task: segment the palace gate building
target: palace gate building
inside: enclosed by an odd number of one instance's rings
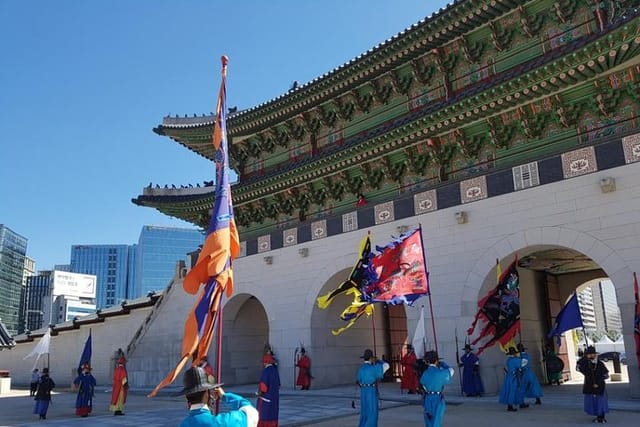
[[[279,361],[283,387],[293,386],[295,349],[303,345],[313,360],[314,387],[352,383],[364,348],[374,348],[378,356],[397,357],[416,329],[422,305],[426,306],[428,344],[435,347],[430,321],[433,315],[440,355],[453,364],[482,297],[496,284],[496,258],[504,269],[517,255],[520,275],[521,340],[531,351],[535,371],[542,377],[540,346],[559,309],[580,284],[607,277],[613,282],[622,319],[632,397],[640,397],[640,378],[633,340],[634,308],[633,271],[640,271],[640,19],[637,0],[616,0],[592,3],[575,0],[459,0],[341,66],[266,103],[230,114],[227,122],[232,166],[240,178],[231,189],[241,241],[241,256],[234,262],[235,294],[224,301],[223,380],[226,384],[257,383],[264,346],[270,343]],[[318,309],[315,300],[345,280],[356,261],[359,241],[369,232],[377,245],[421,224],[432,292],[433,313],[428,308],[428,298],[419,299],[414,307],[377,305],[374,315],[336,337],[330,332],[344,324],[338,317],[350,300],[339,296],[327,310]],[[133,385],[154,387],[179,359],[183,322],[195,299],[181,289],[182,270],[145,316],[123,334],[119,347],[126,348]],[[213,186],[176,189],[146,188],[133,202],[206,228],[213,201]],[[186,118],[166,117],[154,131],[209,159],[214,157],[211,135],[214,116]],[[502,380],[504,356],[496,346],[483,353],[481,369],[487,392],[496,392]],[[576,353],[569,339],[560,347],[569,377]],[[368,199],[364,206],[355,206],[359,193]]]

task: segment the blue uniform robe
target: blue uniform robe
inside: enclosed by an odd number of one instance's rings
[[[584,357],[577,362],[577,370],[584,375],[583,393],[584,395],[584,410],[587,414],[602,417],[609,412],[608,399],[605,380],[609,377],[608,370],[603,362],[595,360],[595,363]]]
[[[35,396],[35,402],[34,414],[38,414],[42,417],[45,417],[51,400],[51,392],[54,387],[55,389],[55,384],[53,380],[47,374],[43,374],[39,381]]]
[[[85,416],[92,412],[92,401],[94,394],[94,389],[96,385],[96,379],[89,373],[81,373],[74,381],[74,385],[78,386],[78,391],[76,401],[76,415]]]
[[[526,352],[521,352],[520,354],[523,361],[523,389],[524,397],[535,398],[539,398],[543,396],[543,394],[541,386],[531,367],[531,360],[530,355]],[[524,362],[526,359],[526,363]]]
[[[359,427],[376,427],[378,424],[378,397],[377,382],[383,378],[386,364],[387,369],[389,364],[364,362],[360,367],[356,376],[356,381],[360,387],[360,414]]]
[[[509,356],[505,363],[506,371],[504,382],[499,395],[499,402],[508,405],[519,405],[524,403],[524,390],[522,387],[522,377],[523,373],[521,357]]]
[[[421,376],[420,383],[426,393],[423,402],[425,427],[441,427],[446,407],[443,392],[444,386],[450,382],[453,375],[453,369],[449,368],[446,363],[440,361],[440,366],[430,365],[428,367]]]
[[[242,397],[233,393],[226,392],[222,398],[222,402],[230,409],[230,412],[213,415],[210,409],[206,406],[199,408],[190,410],[189,415],[181,422],[180,427],[248,427],[247,414],[243,411],[239,409],[243,407],[252,406],[250,402]]]
[[[479,358],[474,353],[470,352],[465,354],[460,358],[463,368],[462,389],[464,394],[468,396],[474,396],[481,395],[485,392],[483,386],[479,372]]]
[[[277,368],[273,365],[267,365],[262,372],[259,385],[262,399],[258,397],[257,405],[260,421],[278,421],[279,413],[279,396],[280,380]]]

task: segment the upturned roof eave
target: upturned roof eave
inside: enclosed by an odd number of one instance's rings
[[[449,4],[400,32],[363,53],[328,72],[312,80],[269,100],[250,108],[236,113],[228,117],[227,125],[229,129],[229,133],[233,135],[233,127],[251,120],[255,120],[255,116],[269,113],[278,105],[286,102],[295,98],[306,98],[331,86],[335,86],[335,80],[346,80],[363,65],[370,66],[369,62],[382,54],[389,53],[403,49],[405,44],[416,32],[446,21],[454,11],[464,3],[472,3],[472,7],[479,3],[474,0],[455,0]],[[162,124],[153,129],[156,134],[167,136],[164,129],[195,129],[210,126],[215,122],[215,116],[209,115],[204,115],[200,117],[165,117]],[[342,91],[349,91],[349,86]],[[384,69],[381,73],[388,71]]]

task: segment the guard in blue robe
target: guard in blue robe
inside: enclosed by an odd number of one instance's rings
[[[482,381],[479,372],[479,358],[473,353],[470,345],[466,344],[464,348],[465,354],[459,358],[463,369],[462,382],[462,389],[464,394],[469,397],[474,396],[481,396],[484,392]]]
[[[510,347],[507,354],[508,356],[505,365],[505,377],[503,385],[500,391],[499,402],[507,405],[507,411],[517,411],[515,406],[518,405],[522,408],[529,407],[524,402],[523,376],[524,372],[522,364],[522,360],[514,347]]]
[[[94,394],[94,389],[96,385],[96,379],[92,376],[90,364],[84,364],[82,373],[74,380],[74,385],[78,390],[76,401],[76,414],[82,417],[86,417],[92,412],[92,401]]]
[[[597,360],[597,352],[593,346],[588,346],[584,356],[577,362],[577,370],[584,375],[583,393],[584,395],[584,410],[587,414],[597,416],[593,421],[599,423],[606,423],[605,414],[609,412],[608,402],[608,398],[605,387],[605,380],[609,377],[608,370],[602,361]]]
[[[277,427],[279,414],[279,396],[280,380],[275,359],[271,353],[268,353],[263,356],[263,362],[264,368],[261,375],[259,386],[257,407],[259,414],[259,420],[258,427]]]
[[[542,389],[540,384],[532,369],[531,360],[530,356],[526,351],[526,349],[522,343],[517,344],[522,361],[523,369],[523,387],[524,397],[531,398],[535,398],[535,404],[541,404],[541,398],[543,395]]]
[[[428,364],[427,368],[421,376],[420,383],[424,391],[423,410],[424,408],[424,421],[426,427],[441,427],[446,408],[443,391],[446,384],[449,384],[455,371],[444,362],[439,360],[436,351],[430,351],[425,354],[425,359]]]
[[[384,373],[389,368],[389,364],[385,362],[380,362],[375,360],[372,350],[366,349],[361,357],[365,361],[358,370],[356,377],[356,381],[360,389],[360,412],[359,427],[377,427],[378,423],[378,395],[377,382],[383,379]]]
[[[210,381],[207,372],[201,367],[192,367],[185,372],[183,379],[184,388],[178,394],[186,396],[189,407],[189,415],[181,422],[180,427],[249,427],[256,426],[258,421],[258,413],[249,401],[238,395],[226,392],[218,385]],[[219,399],[229,408],[229,412],[213,415],[209,406],[217,399]]]

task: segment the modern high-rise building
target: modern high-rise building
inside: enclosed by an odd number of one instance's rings
[[[150,226],[144,226],[140,234],[137,251],[136,278],[136,290],[135,297],[145,296],[149,292],[164,289],[175,275],[176,262],[180,260],[187,262],[187,253],[192,252],[202,244],[204,239],[202,232],[196,229]]]
[[[622,332],[622,326],[621,315],[618,305],[614,287],[612,283],[608,278],[604,280],[590,283],[578,290],[578,300],[585,330],[589,332],[596,332],[600,334],[607,332]]]
[[[52,271],[41,271],[37,274],[27,278],[25,303],[24,308],[25,330],[33,331],[41,328],[46,325],[44,317],[44,307],[46,296],[51,293]]]
[[[70,272],[95,275],[97,279],[96,302],[97,308],[109,307],[120,303],[124,300],[132,298],[135,282],[135,266],[136,246],[120,244],[121,245],[73,245],[71,249],[71,255]]]
[[[127,266],[127,277],[128,289],[127,298],[131,299],[139,297],[136,291],[137,277],[137,267],[138,247],[137,243],[129,246]]]
[[[13,231],[3,224],[0,224],[0,273],[0,315],[0,319],[6,326],[8,332],[14,335],[23,331],[24,323],[20,324],[20,316],[24,295],[23,277],[24,273],[26,251],[27,247],[27,239]]]
[[[600,316],[602,320],[599,326],[601,331],[608,332],[622,332],[622,323],[620,310],[618,306],[617,299],[615,292],[615,288],[610,280],[606,279],[599,282],[595,285],[593,285],[594,293],[594,303],[596,303],[597,310],[601,312]]]
[[[24,268],[23,273],[23,283],[22,281],[23,286],[26,286],[27,282],[27,278],[36,274],[36,261],[28,256],[25,256]]]
[[[577,297],[584,328],[586,331],[593,332],[597,331],[597,324],[595,311],[594,307],[593,296],[593,292],[591,286],[587,286],[577,292]]]
[[[25,256],[22,284],[22,296],[19,314],[19,324],[23,326],[27,324],[27,311],[26,313],[27,303],[26,299],[27,297],[27,282],[28,278],[36,274],[36,264],[35,260],[27,256]],[[24,333],[24,328],[19,331]]]

